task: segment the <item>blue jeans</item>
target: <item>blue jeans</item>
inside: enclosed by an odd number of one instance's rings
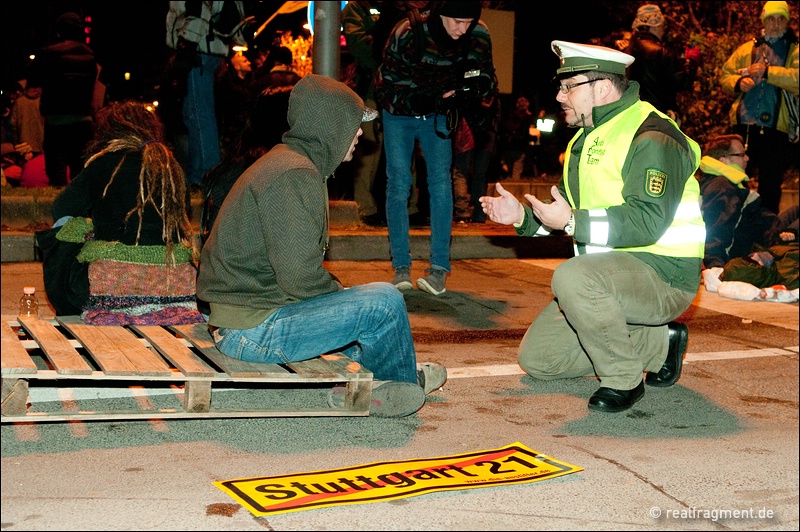
[[[434,114],[423,117],[393,115],[383,110],[382,115],[384,131],[384,147],[386,162],[387,188],[386,193],[386,215],[389,233],[392,267],[397,268],[411,266],[408,211],[408,200],[412,184],[411,162],[416,140],[420,143],[426,165],[431,217],[430,263],[432,268],[450,271],[450,246],[453,211],[452,187],[450,174],[452,158],[452,140],[440,138],[435,130],[445,131],[445,117]]]
[[[214,88],[214,74],[223,57],[204,54],[197,54],[201,61],[201,65],[192,69],[188,77],[187,90],[182,109],[183,119],[188,132],[188,168],[186,169],[187,183],[201,185],[206,172],[219,162],[221,157],[220,150],[218,129],[216,117],[216,108]]]
[[[374,379],[417,383],[416,358],[407,310],[403,296],[392,284],[381,282],[374,282],[287,305],[275,311],[262,324],[247,330],[220,328],[215,332],[216,347],[227,356],[249,362],[264,363],[282,363],[302,361],[330,352],[341,352],[372,372]]]

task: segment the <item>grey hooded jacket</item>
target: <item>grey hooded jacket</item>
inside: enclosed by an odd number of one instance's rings
[[[361,124],[365,109],[362,99],[344,84],[326,76],[310,74],[300,80],[291,92],[287,116],[290,129],[283,136],[283,141],[258,160],[242,174],[227,196],[213,229],[202,251],[197,286],[198,298],[209,303],[211,310],[209,323],[214,326],[239,329],[249,329],[261,323],[276,309],[289,304],[337,291],[341,287],[323,266],[324,254],[328,239],[328,198],[326,180],[343,161]]]

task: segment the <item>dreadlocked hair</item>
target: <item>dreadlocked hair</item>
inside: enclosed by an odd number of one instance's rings
[[[110,103],[98,111],[94,135],[87,147],[87,153],[93,154],[85,162],[86,167],[95,159],[108,153],[120,151],[142,151],[142,164],[139,176],[139,188],[136,205],[126,214],[126,223],[134,213],[138,214],[139,222],[136,241],[137,246],[141,235],[144,209],[149,205],[155,209],[163,221],[162,237],[165,243],[168,257],[175,263],[174,246],[178,242],[191,248],[194,261],[199,259],[199,250],[189,218],[186,206],[186,181],[184,171],[165,142],[163,124],[153,108],[134,100]],[[104,197],[125,159],[124,155],[119,164],[114,170],[104,192]]]

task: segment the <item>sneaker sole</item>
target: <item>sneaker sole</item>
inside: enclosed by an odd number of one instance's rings
[[[397,289],[401,291],[405,291],[412,290],[413,286],[411,282],[409,281],[403,281],[394,285]]]
[[[431,286],[424,278],[417,279],[417,284],[418,288],[433,295],[437,296],[442,294],[446,292],[446,288],[444,288],[440,291],[438,291]]]
[[[418,411],[425,403],[425,393],[421,387],[412,383],[386,381],[373,389],[370,407],[370,416],[388,418],[405,417]],[[336,386],[328,393],[328,405],[332,408],[340,409],[344,407],[344,399],[346,391],[345,386]]]
[[[425,403],[425,392],[418,384],[402,382],[389,381],[373,389],[370,410],[370,416],[389,418],[401,417],[405,417],[418,411]]]

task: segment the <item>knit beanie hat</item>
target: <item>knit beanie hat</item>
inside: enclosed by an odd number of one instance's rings
[[[762,22],[766,18],[772,15],[780,15],[789,21],[790,15],[788,3],[785,1],[767,1],[764,5],[762,10],[761,17]]]
[[[479,19],[481,12],[481,1],[445,1],[441,7],[436,10],[436,14],[452,18],[465,19]]]
[[[659,6],[652,4],[646,4],[639,7],[636,17],[632,24],[632,29],[636,30],[640,27],[645,26],[651,27],[660,26],[664,23],[664,18]]]

